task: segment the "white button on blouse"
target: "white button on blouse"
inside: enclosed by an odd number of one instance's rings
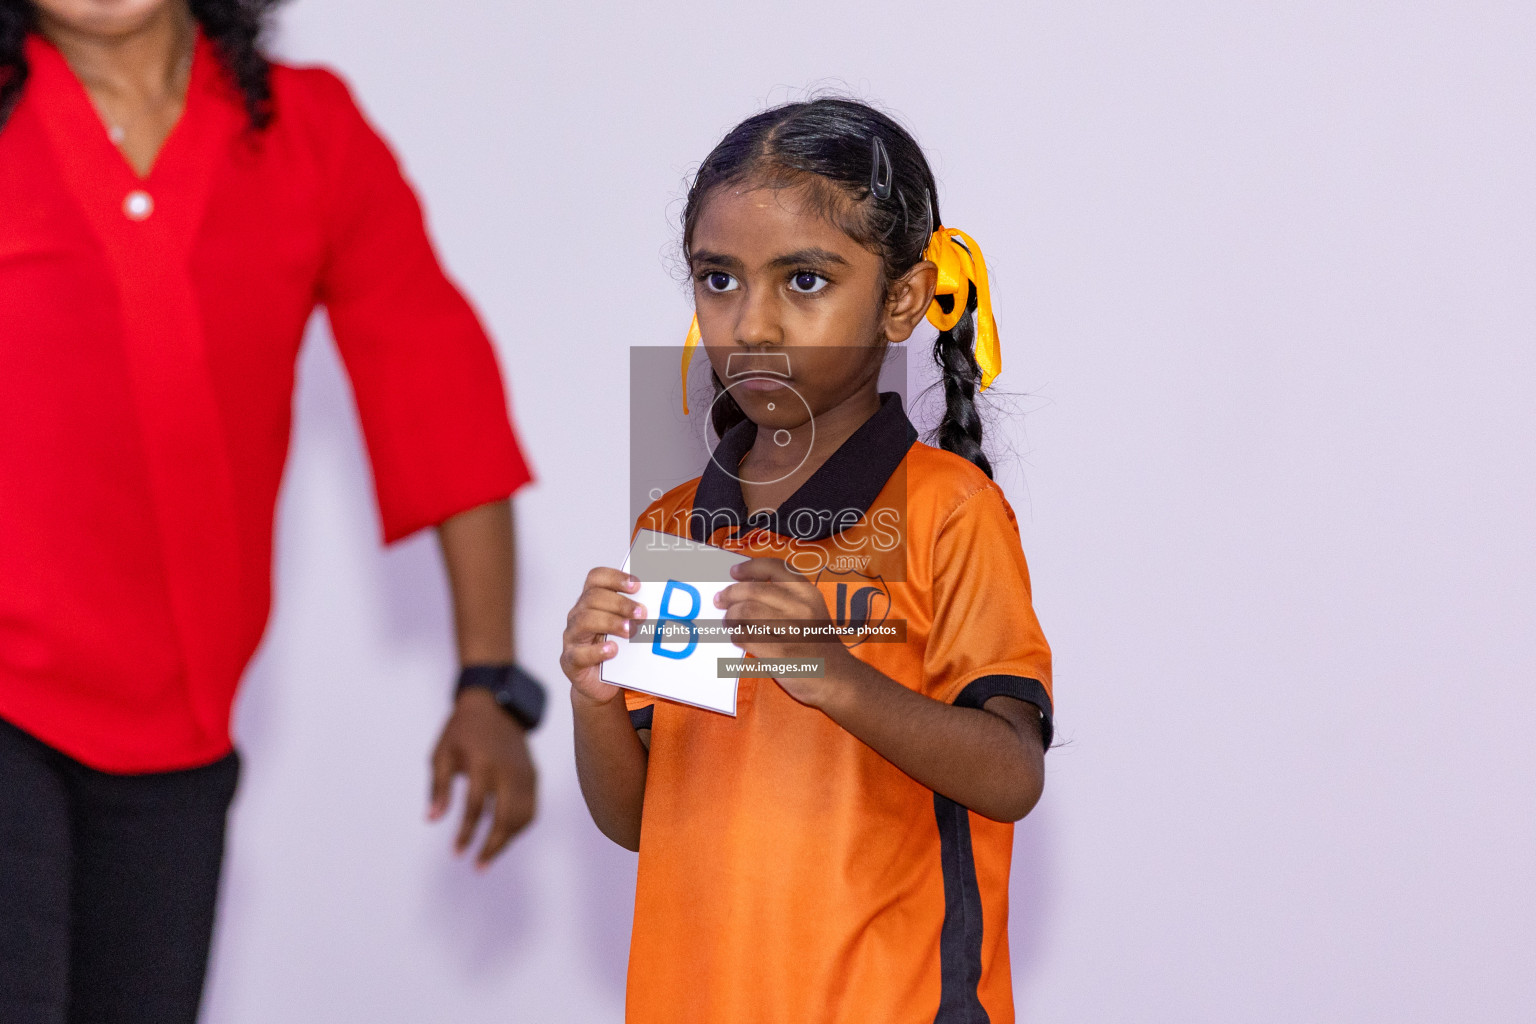
[[[154,205],[152,197],[146,192],[142,190],[135,190],[127,194],[123,202],[123,212],[130,220],[142,221],[149,217],[153,211]]]

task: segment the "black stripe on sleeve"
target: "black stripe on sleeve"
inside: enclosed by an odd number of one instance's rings
[[[1010,675],[987,675],[979,678],[966,685],[953,702],[955,706],[982,708],[988,699],[998,696],[1009,696],[1037,706],[1041,714],[1040,722],[1043,745],[1047,750],[1051,745],[1054,732],[1052,702],[1043,684],[1036,679]]]
[[[655,707],[653,703],[640,708],[629,710],[629,718],[633,728],[638,731],[651,729],[653,721]]]
[[[945,902],[945,912],[940,935],[941,998],[933,1024],[990,1024],[990,1018],[980,1000],[978,991],[982,973],[981,952],[983,937],[982,907],[972,847],[969,813],[965,806],[935,793],[934,806],[939,835]]]

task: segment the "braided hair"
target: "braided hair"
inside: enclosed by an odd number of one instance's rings
[[[269,64],[262,45],[272,10],[282,0],[188,0],[190,11],[214,46],[225,74],[240,93],[250,126],[257,131],[266,128],[273,116]],[[0,130],[4,127],[24,91],[29,72],[25,54],[25,37],[36,28],[37,12],[32,0],[0,0]]]
[[[705,200],[718,188],[750,180],[770,187],[803,186],[814,209],[881,258],[887,283],[896,281],[923,259],[931,234],[941,223],[935,178],[916,140],[892,118],[865,104],[839,97],[776,106],[747,119],[727,133],[700,165],[689,190],[683,214],[683,256],[690,260],[692,239]],[[951,330],[940,332],[932,351],[943,380],[946,410],[934,436],[940,447],[965,457],[991,477],[991,466],[982,449],[983,424],[974,399],[982,374],[974,356],[976,294],[973,286],[967,300],[967,312]],[[747,417],[727,392],[713,406],[712,424],[719,435]],[[938,301],[946,313],[952,312],[952,298],[941,296]],[[717,375],[713,382],[718,393],[724,389]]]

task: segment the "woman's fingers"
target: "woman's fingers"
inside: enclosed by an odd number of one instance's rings
[[[483,812],[489,787],[489,772],[485,769],[467,771],[469,782],[462,823],[455,841],[455,851],[461,853],[469,846]]]
[[[489,864],[510,840],[514,832],[512,812],[510,804],[511,799],[510,788],[498,787],[492,799],[492,821],[476,860],[478,866],[483,867]]]
[[[455,748],[444,739],[440,739],[434,750],[431,760],[431,779],[428,818],[433,821],[440,819],[448,808],[451,796],[452,781],[459,764]]]
[[[479,866],[485,867],[501,852],[515,835],[528,825],[534,816],[535,799],[533,786],[519,787],[510,775],[499,775],[495,782],[491,826],[488,831],[477,859]]]

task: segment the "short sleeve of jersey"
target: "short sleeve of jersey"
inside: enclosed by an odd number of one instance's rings
[[[652,695],[630,690],[625,690],[624,695],[626,706],[632,726],[637,730],[652,728],[656,698]]]
[[[948,703],[979,708],[993,696],[1009,696],[1031,703],[1041,709],[1044,740],[1049,747],[1052,731],[1051,654],[1032,605],[1029,574],[1014,515],[999,489],[988,485],[967,496],[949,515],[935,535],[932,557],[933,622],[924,658],[924,674],[934,688],[932,695]]]

